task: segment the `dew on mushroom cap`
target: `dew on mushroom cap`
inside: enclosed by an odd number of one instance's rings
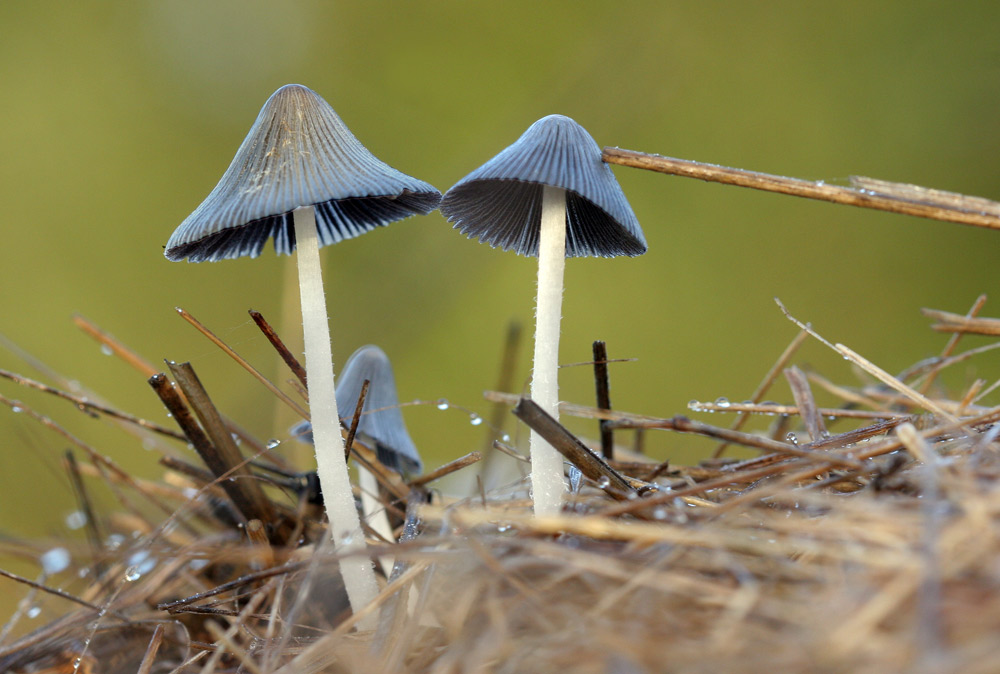
[[[456,229],[491,246],[539,258],[535,345],[530,396],[550,415],[558,419],[558,350],[564,264],[566,257],[640,255],[648,249],[639,223],[593,138],[576,121],[561,115],[551,115],[534,123],[519,139],[453,186],[445,195],[439,208]],[[536,515],[558,514],[565,489],[561,456],[532,430],[531,436],[532,494]]]

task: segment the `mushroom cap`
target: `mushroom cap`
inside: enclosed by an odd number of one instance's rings
[[[358,141],[327,102],[311,89],[291,83],[277,90],[266,102],[226,172],[207,198],[180,224],[167,243],[165,255],[169,260],[209,261],[246,256],[258,257],[267,241],[273,238],[277,254],[289,254],[296,248],[292,211],[300,207],[314,205],[320,246],[330,245],[415,214],[427,214],[436,208],[442,195],[432,186],[400,172],[376,158]]]
[[[347,360],[341,373],[337,378],[336,396],[339,413],[349,426],[354,414],[363,383],[367,379],[370,383],[357,429],[357,436],[367,443],[373,443],[379,460],[385,465],[404,474],[416,475],[422,471],[422,461],[405,425],[400,408],[392,367],[387,355],[377,345],[366,345],[356,350]],[[290,432],[295,436],[311,442],[311,427],[306,421],[295,426]]]
[[[439,208],[456,229],[485,243],[529,257],[538,256],[542,195],[544,185],[566,189],[567,201],[566,257],[611,257],[620,255],[637,256],[647,251],[647,244],[637,219],[608,165],[603,161],[600,148],[586,130],[571,118],[561,115],[550,115],[537,121],[515,142],[454,185],[444,196]]]

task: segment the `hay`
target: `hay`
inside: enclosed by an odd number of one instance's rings
[[[103,516],[111,532],[93,531],[90,546],[73,550],[74,600],[48,595],[46,579],[25,586],[24,611],[43,602],[62,614],[44,627],[13,641],[22,611],[11,619],[0,643],[0,672],[280,672],[585,672],[992,672],[1000,668],[1000,496],[998,492],[1000,409],[980,407],[983,385],[951,397],[937,393],[933,381],[942,367],[957,361],[954,338],[945,353],[897,379],[838,344],[833,347],[875,377],[876,384],[841,387],[788,365],[795,349],[788,349],[748,403],[717,402],[700,407],[739,415],[733,428],[716,427],[679,417],[655,418],[565,404],[564,413],[606,419],[608,428],[661,428],[705,435],[761,452],[749,460],[708,459],[699,466],[678,467],[627,456],[602,464],[577,463],[585,476],[558,517],[533,518],[523,481],[458,500],[437,497],[385,470],[379,476],[401,529],[399,542],[370,539],[372,554],[396,560],[370,612],[379,616],[375,631],[356,632],[320,513],[306,480],[284,478],[294,497],[271,487],[265,490],[273,522],[240,522],[232,491],[211,474],[173,459],[162,480],[148,483],[119,472],[95,451],[77,469],[83,494],[102,483],[119,496],[120,509]],[[795,399],[780,406],[761,402],[764,392],[784,372]],[[752,414],[768,414],[777,422],[769,435],[739,430]],[[936,312],[952,332],[983,330],[984,319],[964,321]],[[810,386],[820,386],[842,399],[841,406],[817,407]],[[7,543],[6,553],[32,557],[43,545]],[[834,435],[825,428],[831,414],[856,426]],[[782,437],[791,423],[801,421],[802,445]],[[361,444],[355,454],[374,465],[373,455]]]

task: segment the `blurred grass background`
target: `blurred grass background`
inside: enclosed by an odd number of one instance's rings
[[[189,310],[274,380],[288,378],[245,312],[252,307],[276,324],[290,343],[298,342],[297,296],[289,260],[272,255],[213,264],[170,263],[161,256],[166,238],[215,185],[266,98],[283,83],[300,82],[320,92],[376,156],[444,191],[547,114],[561,112],[583,124],[599,143],[840,184],[854,173],[1000,199],[1000,49],[996,40],[1000,6],[992,2],[693,3],[553,1],[378,3],[236,0],[106,3],[0,3],[0,196],[4,217],[0,264],[0,332],[59,374],[127,410],[167,424],[163,408],[143,379],[73,328],[71,314],[83,313],[151,360],[191,360],[219,407],[262,438],[286,438],[291,419],[260,386],[174,314],[175,305]],[[939,351],[947,337],[930,332],[920,306],[964,312],[978,294],[994,290],[1000,233],[615,168],[649,241],[649,253],[637,259],[572,259],[567,266],[561,361],[588,361],[593,339],[606,339],[611,357],[639,359],[611,366],[612,402],[618,409],[665,416],[685,412],[688,399],[745,399],[796,331],[771,302],[778,295],[795,315],[892,372]],[[514,319],[526,326],[517,381],[529,376],[535,263],[464,239],[435,212],[324,250],[336,366],[361,344],[377,343],[392,357],[402,400],[443,398],[488,417],[480,392],[494,386],[506,325]],[[0,407],[0,531],[17,535],[66,537],[65,515],[75,508],[58,456],[71,445],[31,420]],[[54,417],[74,433],[140,476],[157,475],[156,457],[140,441],[59,403],[0,381],[0,392]],[[405,410],[412,434],[430,467],[480,447],[485,433],[461,411],[424,406]],[[696,461],[715,445],[665,434],[650,434],[649,453],[681,462]],[[594,399],[589,366],[562,370],[562,399],[584,404]],[[842,382],[854,381],[845,362],[810,343],[798,358]],[[996,380],[998,360],[985,358],[953,371],[945,383],[959,388],[978,376]],[[2,348],[0,367],[40,376],[19,357]],[[573,430],[593,437],[593,424],[570,420]],[[783,382],[770,397],[789,400]]]

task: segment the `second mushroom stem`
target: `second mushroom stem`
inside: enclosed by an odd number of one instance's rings
[[[356,507],[344,454],[344,447],[336,401],[331,344],[320,261],[318,239],[314,210],[311,206],[293,210],[302,314],[306,371],[310,414],[316,454],[317,470],[329,522],[330,533],[340,553],[356,553],[340,560],[340,568],[352,609],[356,612],[368,605],[378,594],[378,586],[370,560],[364,553],[365,541]],[[359,624],[364,629],[366,620]]]
[[[536,324],[531,391],[531,398],[553,418],[558,419],[558,360],[566,239],[566,190],[545,185],[543,191],[538,256],[538,281],[536,305]],[[564,487],[562,456],[533,430],[530,435],[532,497],[536,516],[559,515]]]

